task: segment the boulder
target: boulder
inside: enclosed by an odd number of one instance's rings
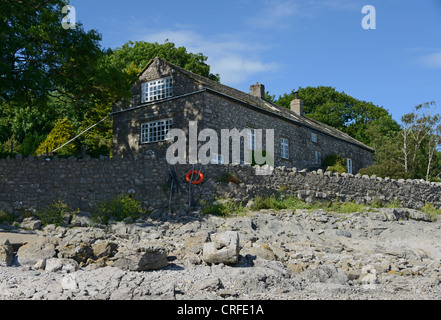
[[[40,237],[20,247],[17,252],[17,260],[20,265],[35,265],[38,260],[43,259],[49,259],[56,256],[56,247],[58,243],[57,239],[44,237]]]
[[[51,272],[55,272],[59,271],[67,273],[72,273],[78,270],[79,268],[78,264],[75,260],[71,259],[55,258],[51,258],[46,260],[45,267],[44,271]]]
[[[13,260],[14,253],[13,248],[9,240],[6,240],[2,242],[4,243],[0,243],[0,266],[6,267],[4,266],[10,266]]]
[[[113,256],[118,246],[117,244],[109,241],[103,241],[96,244],[92,246],[94,258],[97,260],[103,258],[108,258]]]
[[[19,226],[20,228],[28,230],[39,230],[42,225],[41,221],[35,217],[28,217],[24,219],[23,220]]]
[[[233,231],[229,231],[217,234],[213,237],[213,242],[209,242],[204,244],[203,251],[203,259],[206,263],[211,264],[217,264],[221,263],[226,264],[235,264],[238,262],[238,258],[240,249],[239,242],[239,236],[237,232]]]
[[[86,263],[88,259],[92,257],[93,255],[93,251],[92,247],[89,243],[85,242],[72,242],[74,243],[69,243],[61,247],[58,256],[61,258],[73,259],[79,263]]]
[[[146,247],[141,246],[137,248],[120,248],[118,252],[115,255],[115,260],[113,266],[123,270],[138,271],[157,270],[166,267],[168,264],[167,257],[167,253],[164,249],[154,246]]]

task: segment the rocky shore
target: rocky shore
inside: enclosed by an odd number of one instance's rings
[[[402,208],[388,209],[384,208],[346,214],[334,214],[319,210],[312,211],[302,210],[263,210],[232,218],[224,218],[202,214],[198,211],[181,211],[172,214],[165,211],[157,211],[140,220],[113,223],[108,226],[92,226],[87,214],[77,215],[68,226],[58,227],[51,225],[42,228],[40,222],[32,218],[23,220],[20,229],[0,225],[0,300],[142,300],[146,299],[177,300],[318,300],[354,300],[397,299],[402,300],[441,299],[441,222],[432,220],[420,211]]]

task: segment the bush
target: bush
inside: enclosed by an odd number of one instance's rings
[[[137,220],[147,213],[142,209],[142,205],[137,201],[130,196],[126,195],[120,195],[110,200],[95,206],[92,212],[92,218],[95,222],[100,223],[108,224],[112,220],[119,221],[123,221],[129,218],[133,220]]]
[[[437,215],[441,215],[441,209],[436,208],[433,204],[427,203],[423,208],[422,206],[421,211],[429,215],[432,220],[434,220]]]
[[[22,144],[22,152],[23,157],[27,157],[27,156],[35,154],[35,152],[40,144],[46,139],[46,135],[40,135],[36,132],[35,132],[31,134],[27,134]]]
[[[231,173],[229,172],[224,172],[218,177],[216,181],[218,182],[222,182],[227,183],[232,182],[238,184],[240,183],[239,179]]]
[[[372,175],[376,175],[383,178],[388,177],[392,179],[399,179],[404,178],[402,179],[412,178],[410,173],[406,174],[402,166],[394,161],[390,159],[381,162],[373,165],[369,167],[361,169],[359,172],[362,175],[366,175],[370,176]]]
[[[274,160],[272,156],[267,154],[266,150],[258,150],[260,151],[251,150],[250,157],[252,167],[253,166],[257,165],[256,161],[255,158],[255,152],[259,152],[259,155],[261,155],[261,157],[266,159],[265,163],[261,164],[259,163],[258,165],[261,166],[268,164],[269,165],[274,166]]]
[[[239,204],[230,199],[217,199],[214,204],[205,206],[203,209],[203,213],[206,214],[214,215],[224,217],[231,217],[229,216],[240,214],[245,212],[246,210],[242,205],[241,203]]]
[[[274,196],[276,195],[272,195],[267,197],[262,197],[258,196],[252,201],[254,202],[251,208],[252,210],[271,209],[279,210],[282,209],[306,209],[311,207],[303,201],[296,197],[292,196],[284,197],[285,198],[279,197]]]
[[[346,164],[346,160],[342,157],[338,155],[334,154],[330,155],[329,155],[322,161],[322,166],[327,167],[327,171],[343,173],[347,172]]]
[[[79,212],[79,210],[74,210],[62,201],[58,199],[58,201],[52,203],[48,206],[40,211],[37,211],[36,215],[41,221],[43,225],[56,224],[54,225],[60,226],[67,221],[69,217]]]
[[[35,150],[36,155],[41,155],[46,153],[46,147],[50,153],[51,152],[64,144],[74,137],[76,132],[74,126],[66,119],[59,119],[52,130],[46,138],[38,147],[36,151]],[[79,152],[79,147],[77,141],[73,141],[56,152],[60,155],[70,155],[75,154]]]

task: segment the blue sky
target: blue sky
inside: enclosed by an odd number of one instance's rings
[[[236,0],[210,1],[92,0],[70,0],[76,11],[76,20],[82,22],[86,30],[97,29],[102,35],[102,47],[114,49],[129,41],[163,42],[167,39],[179,46],[185,46],[189,51],[206,55],[212,72],[220,74],[223,83],[248,93],[250,84],[263,83],[270,94],[281,95],[299,87],[316,86],[331,86],[358,99],[368,101],[387,109],[398,122],[403,114],[411,112],[414,106],[429,101],[435,101],[441,114],[441,0]],[[366,15],[361,12],[365,5],[374,5],[376,16],[376,30],[366,30],[362,28],[362,20]]]

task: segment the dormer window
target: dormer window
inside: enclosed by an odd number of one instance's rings
[[[172,77],[163,78],[155,80],[142,83],[142,103],[144,103],[164,99],[173,96],[173,81]]]

